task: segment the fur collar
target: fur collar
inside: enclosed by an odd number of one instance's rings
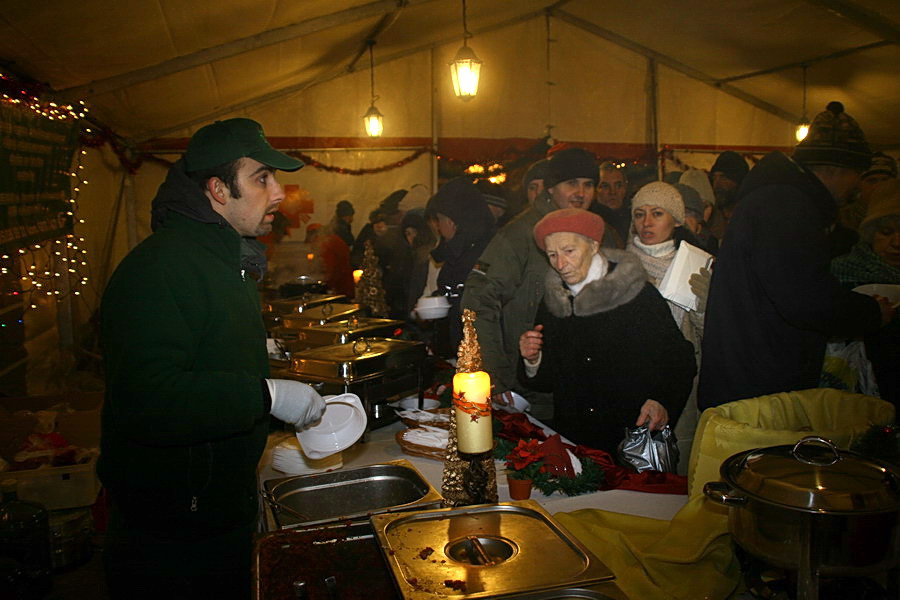
[[[544,301],[551,314],[559,318],[570,317],[573,313],[577,316],[588,316],[608,311],[631,301],[641,292],[647,281],[647,276],[637,256],[627,251],[603,248],[601,251],[610,262],[610,270],[604,278],[588,283],[574,299],[570,301],[571,293],[556,271],[550,268],[545,281],[545,290]]]

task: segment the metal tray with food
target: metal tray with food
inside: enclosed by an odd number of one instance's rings
[[[365,316],[363,306],[359,304],[340,302],[332,302],[308,308],[301,313],[293,313],[280,315],[279,323],[286,328],[297,329],[314,325],[346,320],[355,315],[360,317]]]
[[[326,346],[305,350],[292,355],[289,370],[293,375],[314,381],[341,382],[347,384],[379,376],[391,370],[408,368],[421,365],[426,358],[426,348],[422,342],[381,338],[367,338],[359,338],[351,343]]]

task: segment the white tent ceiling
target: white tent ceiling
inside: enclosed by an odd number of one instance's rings
[[[404,90],[391,86],[392,63],[405,64],[407,82],[447,76],[428,66],[439,62],[409,59],[444,48],[442,55],[455,51],[462,39],[462,6],[460,0],[218,0],[212,3],[177,0],[87,0],[77,3],[54,0],[27,2],[4,0],[0,18],[0,68],[48,85],[63,101],[86,99],[95,118],[123,136],[140,141],[183,135],[210,119],[265,104],[276,110],[280,102],[367,67],[366,41],[374,38],[379,90],[383,103],[395,106],[393,117],[415,118],[417,109],[427,113],[430,107],[403,106]],[[543,52],[545,15],[550,15],[551,37],[561,43],[576,33],[614,54],[621,48],[641,60],[654,59],[662,77],[671,71],[717,89],[789,124],[802,114],[802,64],[808,65],[807,113],[813,117],[830,100],[840,100],[861,124],[874,148],[897,148],[900,138],[900,3],[895,0],[634,0],[616,3],[593,0],[468,0],[468,29],[475,35],[470,44],[480,53],[481,40],[529,22],[537,57]],[[484,61],[485,90],[499,88],[498,80],[535,79],[532,103],[544,102],[544,66],[516,63],[518,48],[512,47],[504,60]],[[608,66],[579,60],[577,48],[554,53],[551,74],[555,80],[563,71],[595,81],[598,92],[590,99],[599,103],[618,86]],[[368,77],[356,72],[353,115],[368,105]],[[508,105],[478,98],[469,109],[502,113]],[[467,131],[464,117],[456,131],[469,136],[484,135],[479,131]],[[301,101],[290,109],[297,113],[306,109]],[[341,135],[319,129],[316,135]],[[602,132],[590,136],[602,142]]]

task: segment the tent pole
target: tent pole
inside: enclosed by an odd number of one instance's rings
[[[134,189],[134,175],[130,173],[126,173],[123,182],[123,191],[126,219],[126,225],[128,248],[133,249],[137,244],[136,203]]]
[[[647,137],[647,142],[650,147],[653,154],[653,158],[657,164],[657,176],[661,181],[663,174],[661,161],[656,159],[659,147],[658,130],[658,76],[656,60],[652,57],[648,57],[647,62],[647,121],[646,125]]]
[[[437,48],[432,45],[430,53],[430,82],[431,100],[430,104],[431,114],[431,143],[433,151],[430,164],[431,172],[431,187],[430,192],[432,195],[436,193],[438,188],[438,177],[439,171],[437,154],[438,134],[439,123],[438,122],[438,112],[436,109],[436,104],[439,100],[435,75],[436,56]]]

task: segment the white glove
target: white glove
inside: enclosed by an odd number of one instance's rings
[[[299,429],[320,420],[325,410],[325,401],[311,386],[297,381],[281,379],[266,379],[267,384],[271,398],[271,415],[286,423],[292,424]]]

